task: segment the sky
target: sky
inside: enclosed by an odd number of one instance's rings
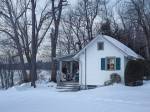
[[[72,5],[76,3],[77,3],[78,0],[68,0]]]

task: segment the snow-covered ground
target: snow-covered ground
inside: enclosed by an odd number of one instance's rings
[[[125,86],[120,84],[116,84],[112,86],[102,87],[100,87],[96,89],[87,90],[83,90],[78,92],[58,92],[57,88],[55,90],[56,84],[52,83],[47,83],[41,82],[36,89],[30,87],[30,84],[24,84],[20,86],[16,86],[7,90],[3,91],[1,89],[0,94],[0,112],[150,112],[150,81],[146,81],[143,86],[135,87],[127,87]]]

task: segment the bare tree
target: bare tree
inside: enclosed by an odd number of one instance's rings
[[[23,5],[25,7],[28,9],[20,19],[17,25],[18,25],[19,30],[20,32],[20,36],[21,40],[25,55],[29,65],[32,68],[33,64],[32,66],[33,63],[31,63],[34,57],[37,58],[36,57],[38,50],[38,49],[42,42],[44,38],[44,36],[45,38],[50,27],[52,22],[51,13],[48,8],[49,8],[50,3],[47,1],[45,1],[45,3],[40,11],[36,8],[36,6],[40,2],[34,1],[34,4],[31,5],[35,5],[34,7],[32,8],[29,7],[28,3],[25,1]],[[33,16],[34,15],[34,18],[36,20],[32,20],[33,18],[32,18],[27,14],[30,12],[30,8]],[[34,74],[32,73],[31,72],[34,70],[31,70],[29,75],[30,75],[30,78],[33,79],[34,77],[31,77]],[[32,36],[31,38],[30,34],[31,36],[30,31],[32,27]],[[35,72],[34,75],[35,75],[35,80],[37,79],[37,75]],[[33,13],[33,8],[34,8],[34,14]],[[30,47],[31,45],[31,49]],[[34,34],[33,33],[34,31]],[[34,39],[33,37],[34,36]],[[34,53],[34,56],[33,55]]]
[[[71,49],[75,52],[77,52],[77,51],[82,49],[83,46],[84,48],[84,44],[85,46],[87,42],[86,37],[86,25],[82,17],[83,16],[78,15],[78,13],[76,9],[74,10],[70,10],[66,13],[67,17],[66,15],[63,19],[62,25],[63,31],[65,35],[64,37],[66,37],[66,39],[68,42],[67,46],[68,45],[67,49],[68,48],[69,50],[69,46],[73,48]]]
[[[43,40],[49,29],[52,22],[52,19],[50,19],[51,14],[52,13],[47,10],[48,6],[48,2],[45,6],[41,13],[40,20],[39,19],[39,24],[37,24],[36,13],[35,8],[36,10],[36,7],[37,1],[33,0],[31,0],[32,10],[31,8],[32,12],[32,35],[31,50],[31,69],[32,67],[31,74],[31,78],[32,82],[31,85],[35,87],[36,87],[35,82],[37,78],[36,67],[36,57],[38,49],[38,48]],[[43,27],[45,22],[47,22],[47,24],[42,32],[39,31],[41,31]],[[48,22],[46,21],[49,20]],[[42,34],[39,34],[40,33]]]
[[[75,8],[69,8],[65,15],[65,17],[63,17],[63,21],[62,25],[65,37],[66,37],[65,40],[67,42],[64,42],[69,44],[65,44],[68,50],[71,48],[69,48],[71,45],[72,50],[75,52],[82,49],[87,43],[91,41],[96,34],[95,26],[96,20],[97,17],[97,20],[101,18],[102,20],[106,15],[106,7],[107,1],[105,0],[79,0],[79,1]],[[104,16],[102,16],[103,14]],[[78,49],[77,47],[78,45]]]
[[[0,3],[1,1],[0,11],[0,15],[1,17],[3,22],[5,23],[4,26],[1,27],[0,31],[5,33],[7,35],[13,40],[16,45],[20,59],[22,71],[24,78],[24,82],[26,82],[27,78],[27,74],[25,68],[24,60],[23,56],[23,52],[19,37],[18,31],[17,24],[16,24],[18,20],[22,15],[25,11],[26,10],[24,7],[24,10],[18,10],[18,13],[17,10],[18,6],[16,5],[20,5],[16,2],[12,2],[12,0],[1,0]],[[16,6],[13,6],[14,5]]]
[[[31,78],[32,82],[31,80],[31,86],[34,86],[34,89],[36,87],[35,82],[37,74],[36,71],[36,47],[37,37],[35,35],[36,22],[36,18],[35,14],[36,4],[35,0],[31,0],[32,10],[32,42],[31,47],[32,45],[31,52],[32,52],[31,55],[31,65],[32,69],[31,72],[32,70],[31,74],[32,73]]]
[[[139,20],[137,20],[138,24],[140,24],[142,28],[144,33],[145,33],[146,39],[146,51],[147,59],[150,59],[150,23],[149,25],[150,19],[150,3],[149,1],[141,0],[138,1],[132,0],[131,1],[133,5],[135,10],[138,17],[137,19]]]
[[[51,68],[52,72],[51,73],[51,79],[52,81],[56,81],[56,69],[57,69],[55,60],[54,59],[56,56],[56,49],[59,32],[59,29],[61,18],[63,7],[63,6],[67,5],[67,0],[61,0],[57,1],[55,0],[51,0],[51,7],[53,22],[54,27],[52,29],[50,37],[51,39],[51,62],[52,60]]]
[[[93,38],[93,25],[96,18],[100,13],[101,12],[104,10],[104,6],[105,0],[83,0],[79,2],[78,11],[78,12],[80,15],[81,16],[82,16],[86,24],[86,27],[88,39],[90,42]]]
[[[42,10],[43,11],[38,12],[38,14],[36,14],[36,11],[39,10],[35,7],[38,2],[36,1],[34,1],[34,8],[36,9],[34,15],[35,21],[34,19],[33,24],[32,23],[32,19],[30,15],[32,8],[30,8],[30,1],[26,1],[26,0],[21,1],[3,0],[5,1],[1,1],[1,10],[0,15],[1,13],[1,19],[0,17],[2,24],[0,30],[0,31],[5,33],[6,34],[13,40],[15,44],[13,44],[17,49],[20,54],[20,59],[24,64],[24,57],[23,59],[24,54],[26,57],[26,59],[30,66],[31,66],[31,62],[33,58],[33,57],[36,58],[39,46],[40,46],[43,40],[46,36],[52,22],[51,13],[48,8],[49,8],[50,3],[48,2],[46,2]],[[33,26],[34,25],[35,32],[34,30],[35,39],[32,40],[35,40],[31,42],[32,37],[29,35],[31,35],[32,24]],[[25,81],[30,81],[26,74]],[[37,75],[35,73],[35,80],[37,79]],[[33,49],[34,48],[34,49],[31,50],[31,45]],[[36,46],[32,46],[33,44]],[[8,8],[6,7],[9,6]],[[32,56],[33,55],[34,53],[34,56]],[[30,58],[32,57],[32,59]],[[8,10],[9,9],[11,10]],[[11,26],[13,27],[10,27]],[[30,73],[31,75],[31,72]]]
[[[12,66],[15,62],[14,58],[13,54],[14,56],[14,50],[11,48],[5,48],[5,52],[4,50],[5,55],[1,55],[0,58],[0,77],[2,88],[8,89],[10,87],[14,86],[14,71],[12,70]]]
[[[124,28],[128,29],[133,32],[132,33],[133,37],[133,38],[137,38],[139,34],[139,29],[142,34],[143,32],[142,36],[144,38],[145,36],[145,39],[142,40],[145,40],[145,46],[146,44],[145,50],[147,59],[150,59],[150,32],[149,34],[150,30],[150,23],[149,25],[150,19],[150,2],[146,0],[131,0],[127,2],[123,2],[123,3],[125,7],[122,12],[126,12],[125,13],[121,15],[120,13],[120,15]],[[130,28],[126,26],[128,25],[130,24]],[[126,25],[125,23],[126,21]],[[131,29],[132,27],[132,30]]]

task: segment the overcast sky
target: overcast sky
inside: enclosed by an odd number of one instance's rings
[[[71,4],[72,5],[78,2],[78,0],[68,0]]]

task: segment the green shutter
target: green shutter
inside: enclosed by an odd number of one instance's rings
[[[101,70],[105,70],[105,58],[101,58]]]
[[[116,70],[120,70],[121,68],[121,59],[120,58],[116,58]]]

